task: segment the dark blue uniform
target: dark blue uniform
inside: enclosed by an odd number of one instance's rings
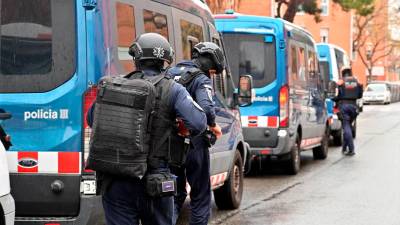
[[[176,221],[182,206],[187,196],[186,187],[186,178],[191,188],[190,195],[191,215],[190,224],[207,224],[210,214],[211,196],[210,169],[209,146],[205,136],[201,135],[191,139],[191,146],[189,150],[184,168],[174,169],[173,171],[178,177],[178,195],[175,199],[175,209]],[[214,103],[212,99],[212,82],[210,78],[203,73],[194,78],[191,82],[187,84],[186,88],[195,101],[199,104],[206,113],[208,125],[215,125],[215,114]],[[187,71],[198,67],[191,61],[185,61],[180,63],[175,67],[170,69],[167,73],[173,76],[188,75]]]
[[[121,178],[104,174],[98,174],[98,186],[99,190],[103,196],[103,205],[105,212],[106,220],[108,225],[134,225],[139,224],[139,220],[145,225],[152,225],[159,224],[166,225],[173,224],[174,212],[173,197],[151,198],[146,193],[145,188],[142,180],[131,178]],[[175,83],[171,86],[170,95],[170,106],[176,113],[176,117],[182,118],[186,127],[190,130],[192,137],[201,134],[206,128],[206,117],[204,113],[194,102],[190,95],[182,85]],[[91,127],[93,120],[93,106],[89,112],[87,118],[88,123]],[[160,73],[156,71],[148,70],[144,72],[145,76],[154,76]],[[168,170],[168,166],[165,164],[163,168],[158,168],[159,171]]]
[[[348,149],[348,154],[354,154],[354,146],[352,132],[352,123],[356,118],[358,114],[357,109],[356,100],[362,97],[363,90],[361,86],[354,77],[345,77],[343,83],[338,88],[338,95],[334,100],[338,102],[340,112],[342,116],[342,120],[343,134],[344,139],[342,147],[342,151],[346,153]]]

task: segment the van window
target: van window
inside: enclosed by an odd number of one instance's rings
[[[75,70],[75,58],[76,52],[75,35],[75,1],[65,0],[54,1],[48,0],[2,0],[0,3],[0,35],[1,39],[0,50],[0,92],[5,93],[36,92],[43,92],[51,90],[59,86],[72,77]]]
[[[184,59],[188,60],[191,59],[192,51],[193,47],[198,43],[203,41],[203,30],[202,26],[189,22],[185,20],[180,20],[180,23],[182,38],[183,60]]]
[[[159,13],[144,9],[143,11],[144,21],[144,28],[146,33],[152,32],[161,34],[163,36],[169,40],[168,29],[168,25],[167,16],[160,13]]]
[[[303,47],[299,47],[298,49],[298,53],[297,57],[298,61],[298,79],[302,81],[306,81],[306,70],[305,55],[305,51]]]
[[[329,88],[330,75],[329,74],[329,63],[326,61],[320,61],[319,64],[320,71],[322,79],[326,82],[324,82],[325,86],[325,89],[328,90]]]
[[[265,42],[265,35],[254,35],[235,33],[225,33],[224,36],[226,51],[232,74],[234,78],[234,82],[238,84],[238,76],[247,74],[252,75],[255,88],[259,88],[264,87],[272,82],[276,79],[276,54],[275,39],[273,38],[272,42]]]
[[[128,54],[129,47],[132,43],[136,36],[135,20],[134,13],[134,7],[131,5],[119,2],[117,2],[116,5],[117,29],[118,41],[118,45],[119,59],[125,70],[127,72],[133,71],[135,68],[134,64],[131,58]]]
[[[316,54],[314,52],[310,51],[308,51],[308,58],[307,62],[308,66],[308,73],[309,79],[315,79],[318,71],[318,68],[316,64]]]
[[[298,80],[298,74],[297,57],[297,51],[296,46],[292,45],[290,47],[289,58],[290,68],[289,66],[290,71],[289,72],[290,80],[294,81]]]

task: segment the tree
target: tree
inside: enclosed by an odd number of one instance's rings
[[[275,0],[276,4],[277,4],[276,17],[281,18],[290,22],[293,22],[296,15],[298,11],[303,11],[308,14],[313,15],[316,22],[320,22],[321,21],[320,14],[322,10],[318,8],[318,6],[316,0]],[[282,12],[281,14],[282,8],[284,6],[285,6],[286,10],[282,18]]]
[[[355,30],[353,36],[353,51],[358,55],[368,72],[367,80],[369,83],[372,79],[374,66],[380,61],[393,53],[394,49],[399,47],[398,42],[392,40],[389,26],[392,24],[398,24],[399,19],[398,16],[389,16],[388,11],[388,4],[381,4],[377,7],[372,7],[373,11],[368,11],[372,8],[364,9],[355,12],[354,19],[354,26]]]

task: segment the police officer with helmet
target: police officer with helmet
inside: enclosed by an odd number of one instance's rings
[[[354,120],[356,120],[358,113],[356,99],[362,98],[363,92],[362,86],[354,76],[353,76],[351,68],[345,66],[342,70],[342,79],[337,82],[338,86],[338,95],[334,99],[337,104],[338,104],[342,120],[343,135],[344,139],[342,147],[342,151],[345,155],[349,155],[351,156],[355,154],[354,147],[352,132],[352,124]]]
[[[133,58],[137,71],[132,75],[140,75],[138,79],[152,79],[160,74],[161,79],[155,85],[157,92],[157,97],[155,101],[156,108],[152,114],[155,115],[151,123],[150,143],[152,144],[147,159],[147,171],[143,178],[135,178],[124,176],[119,176],[105,172],[97,172],[98,184],[98,190],[102,195],[103,205],[105,213],[106,221],[108,225],[138,225],[140,220],[142,225],[173,224],[173,194],[169,195],[151,196],[150,192],[158,191],[157,187],[165,188],[174,191],[174,187],[169,183],[164,187],[164,183],[160,186],[147,186],[152,182],[156,182],[161,176],[153,177],[153,180],[149,179],[154,173],[165,174],[169,174],[168,161],[168,156],[169,152],[174,150],[170,145],[168,136],[174,121],[176,117],[181,118],[185,126],[190,132],[190,136],[194,137],[199,134],[204,132],[206,128],[206,118],[205,114],[201,108],[197,106],[189,94],[183,86],[174,82],[168,75],[161,75],[165,73],[164,68],[165,63],[172,64],[173,56],[173,50],[165,37],[155,33],[147,33],[139,36],[130,48],[129,53]],[[94,127],[96,126],[97,107],[97,102],[89,112],[87,118],[88,124]]]
[[[187,195],[186,190],[186,178],[191,188],[190,195],[191,216],[190,219],[190,224],[207,224],[210,214],[211,197],[210,168],[209,147],[222,135],[221,128],[215,121],[216,116],[212,97],[213,93],[213,87],[211,77],[216,73],[222,73],[225,67],[225,63],[223,54],[220,48],[215,44],[211,42],[202,42],[195,45],[192,51],[192,60],[179,63],[173,68],[169,69],[168,73],[177,78],[179,83],[186,87],[186,88],[193,98],[202,108],[205,112],[207,117],[208,132],[206,132],[202,135],[192,138],[185,165],[178,169],[173,170],[178,177],[178,194],[175,200],[175,222]]]

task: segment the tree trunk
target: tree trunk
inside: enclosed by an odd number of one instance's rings
[[[298,0],[293,0],[289,1],[288,7],[283,17],[284,20],[291,22],[293,22],[297,12],[298,4]]]

